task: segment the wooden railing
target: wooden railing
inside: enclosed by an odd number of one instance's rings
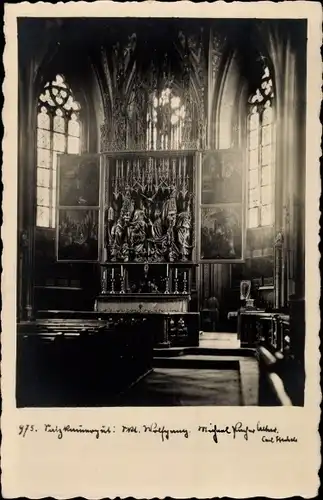
[[[259,405],[264,406],[280,405],[285,406],[304,406],[304,396],[305,374],[303,356],[299,356],[299,350],[293,338],[293,332],[290,325],[290,316],[284,313],[253,310],[239,311],[238,319],[239,333],[242,347],[254,347],[259,363]]]

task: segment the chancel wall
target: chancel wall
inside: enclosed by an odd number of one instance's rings
[[[284,306],[292,295],[297,300],[304,299],[304,183],[305,169],[304,144],[305,60],[296,51],[298,36],[304,36],[304,28],[284,24],[276,25],[243,21],[235,25],[233,21],[198,21],[175,20],[158,23],[144,20],[145,25],[139,29],[138,23],[117,21],[112,29],[107,20],[78,20],[36,21],[22,21],[19,33],[19,51],[18,214],[20,280],[18,288],[19,318],[32,317],[37,309],[58,308],[62,305],[50,292],[44,292],[47,283],[75,288],[61,300],[65,307],[91,309],[100,285],[100,273],[97,263],[56,263],[56,228],[36,228],[37,102],[44,85],[58,74],[64,75],[81,107],[82,138],[81,153],[116,152],[151,149],[158,150],[176,149],[200,151],[218,149],[239,148],[243,151],[242,162],[246,170],[248,97],[255,91],[264,62],[269,65],[273,75],[276,131],[275,158],[275,217],[272,226],[249,229],[244,226],[245,238],[244,260],[238,263],[216,261],[200,264],[197,278],[198,307],[203,308],[207,299],[215,296],[220,303],[221,317],[224,324],[229,311],[239,307],[239,283],[241,279],[252,279],[264,288],[267,301],[280,306]],[[177,127],[166,117],[173,110],[163,94],[168,88],[179,102]],[[23,37],[26,32],[35,34],[35,39],[28,39],[28,48]],[[279,234],[284,238],[282,247],[275,246]],[[249,32],[242,45],[240,31]],[[245,218],[247,203],[245,199],[243,208]],[[33,23],[32,31],[24,22]]]

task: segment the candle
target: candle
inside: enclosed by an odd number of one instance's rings
[[[158,182],[158,173],[157,160],[155,160],[155,184],[157,190]]]
[[[177,279],[178,275],[178,270],[179,269],[175,268],[175,279]]]
[[[114,267],[112,267],[111,278],[114,279]]]

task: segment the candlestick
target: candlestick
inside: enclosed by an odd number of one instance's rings
[[[125,276],[124,267],[125,266],[121,265],[120,270],[120,293],[123,294],[125,293]]]
[[[165,294],[169,294],[169,266],[167,263],[166,267],[166,271],[165,288]]]
[[[179,269],[175,268],[175,286],[174,293],[176,294],[180,293],[178,291],[178,270]]]
[[[101,288],[101,292],[102,294],[106,294],[107,292],[107,271],[105,268],[102,273]]]
[[[113,294],[115,293],[114,284],[115,286],[114,270],[113,266],[112,268],[111,273],[111,288],[110,293]]]
[[[187,292],[187,273],[185,270],[184,274],[183,285],[183,294],[186,294]]]

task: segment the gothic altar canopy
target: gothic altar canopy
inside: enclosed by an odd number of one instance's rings
[[[104,119],[100,131],[100,155],[61,155],[59,163],[57,251],[58,260],[96,261],[112,263],[178,263],[217,261],[239,261],[243,259],[244,212],[243,208],[244,182],[242,154],[235,149],[210,151],[207,142],[207,117],[208,61],[205,49],[205,26],[178,20],[158,27],[147,19],[144,23],[144,30],[138,30],[136,23],[131,23],[121,31],[115,26],[114,30],[102,33],[102,47],[95,64],[101,76]],[[212,71],[217,72],[219,47],[224,43],[223,35],[210,30],[208,42],[212,56]]]

